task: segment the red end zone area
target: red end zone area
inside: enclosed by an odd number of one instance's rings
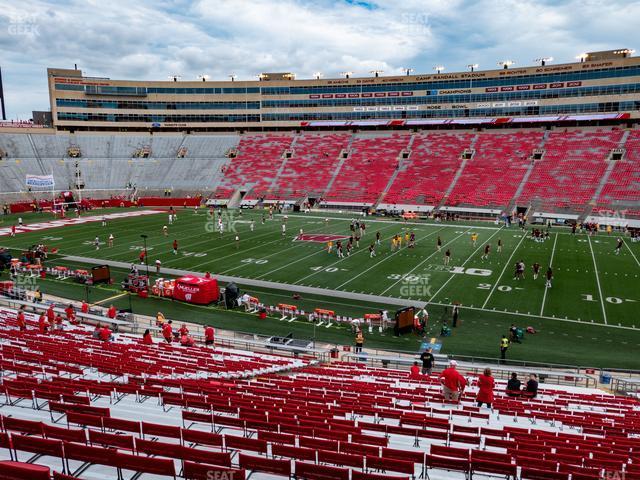
[[[325,243],[331,241],[335,242],[335,241],[348,239],[350,237],[346,235],[326,234],[300,234],[295,237],[293,241],[301,241],[321,243]]]

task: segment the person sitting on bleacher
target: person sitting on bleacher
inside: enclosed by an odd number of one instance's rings
[[[507,384],[506,393],[511,396],[518,396],[520,393],[521,383],[519,379],[517,377],[517,373],[513,372]]]
[[[107,317],[111,319],[115,319],[117,314],[117,312],[116,308],[112,305],[111,304],[107,312]]]
[[[108,325],[104,325],[99,331],[99,339],[106,342],[109,341],[113,340],[113,337],[112,332]]]
[[[195,345],[195,342],[192,337],[187,334],[189,333],[185,333],[180,336],[180,345],[184,347],[191,347]]]
[[[210,345],[214,345],[215,331],[213,327],[209,325],[204,329],[205,341],[205,345],[209,346]]]
[[[143,335],[142,342],[143,344],[147,345],[151,345],[153,344],[153,340],[149,329],[146,329]]]
[[[60,313],[57,313],[54,320],[55,325],[56,329],[61,330],[63,330],[64,326],[63,325],[63,319]]]
[[[189,330],[185,324],[182,324],[178,332],[180,336],[181,337],[189,334]]]
[[[532,374],[531,373],[530,378],[527,382],[526,387],[524,391],[524,395],[531,398],[535,398],[537,395],[538,389],[538,385],[537,376],[536,374]]]
[[[410,373],[409,378],[415,380],[420,378],[421,377],[419,364],[416,360],[410,369]]]

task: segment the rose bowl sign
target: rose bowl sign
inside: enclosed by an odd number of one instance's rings
[[[219,296],[219,287],[216,279],[191,276],[185,276],[177,279],[175,283],[175,287],[173,291],[173,298],[177,300],[184,301],[189,303],[205,305],[218,300]]]

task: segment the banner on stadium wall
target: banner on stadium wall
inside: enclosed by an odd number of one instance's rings
[[[26,184],[28,187],[47,188],[54,188],[55,184],[53,175],[26,175]]]

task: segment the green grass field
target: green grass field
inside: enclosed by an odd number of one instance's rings
[[[444,353],[496,358],[499,339],[512,322],[523,327],[532,326],[540,332],[511,347],[508,358],[552,363],[625,368],[640,368],[637,350],[640,345],[640,322],[635,314],[640,296],[640,245],[627,240],[619,256],[614,254],[616,235],[571,235],[567,229],[553,228],[548,241],[537,244],[516,227],[506,229],[491,223],[409,223],[372,217],[366,220],[366,234],[351,256],[340,259],[326,251],[326,244],[293,240],[302,228],[305,234],[349,235],[349,216],[315,214],[289,214],[286,236],[281,234],[282,216],[261,223],[262,212],[244,211],[242,216],[225,214],[225,234],[215,231],[217,222],[204,211],[180,210],[168,237],[163,236],[161,227],[167,223],[167,214],[135,216],[109,221],[106,228],[97,222],[0,237],[0,245],[19,250],[41,241],[60,250],[50,263],[78,266],[64,257],[68,255],[135,263],[142,245],[141,234],[146,234],[151,270],[156,259],[160,259],[163,267],[279,282],[280,288],[245,288],[266,303],[294,303],[308,311],[316,307],[330,307],[340,315],[357,316],[383,308],[393,309],[384,297],[427,302],[430,319],[428,337],[437,337],[443,320],[449,320],[451,302],[462,304],[461,323],[451,337],[439,338]],[[221,327],[263,333],[289,333],[334,343],[352,343],[351,334],[346,327],[314,328],[307,322],[286,323],[272,319],[258,323],[252,316],[206,307],[194,307],[180,304],[134,298],[134,311],[144,313],[162,308],[191,321],[211,322]],[[366,346],[417,351],[421,339],[411,335],[396,339],[389,333],[368,335]],[[85,294],[85,288],[67,281],[44,280],[42,288],[47,292],[78,298]],[[414,231],[417,247],[391,251],[391,236]],[[294,302],[288,285],[311,286],[329,290],[317,295],[306,294]],[[331,291],[362,293],[383,297],[371,302],[333,297]],[[92,288],[92,302],[115,295],[114,288]],[[514,263],[520,259],[526,264],[525,280],[513,280]],[[379,231],[383,240],[373,259],[369,257],[368,247]],[[543,274],[550,263],[554,271],[553,288],[545,288]],[[48,215],[24,214],[25,223],[52,220]],[[542,265],[540,278],[533,280],[531,265],[536,261]],[[443,266],[443,252],[449,248],[453,254],[449,267]],[[492,248],[488,260],[481,260],[482,250],[488,242]],[[179,243],[179,255],[172,254],[171,244],[175,238]],[[107,248],[106,239],[113,232],[116,245]],[[97,235],[103,243],[98,251],[92,244]],[[118,282],[126,271],[114,269],[114,276]],[[471,243],[471,233],[480,236],[475,247]],[[7,217],[2,226],[10,226],[16,217]],[[442,241],[442,252],[435,249],[438,236]],[[498,239],[504,244],[501,254],[496,251]],[[250,232],[250,220],[255,222],[255,231]]]

